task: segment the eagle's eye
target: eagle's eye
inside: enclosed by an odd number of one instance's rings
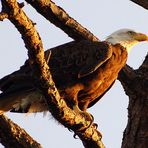
[[[130,35],[134,35],[136,33],[133,31],[128,31],[129,36]]]

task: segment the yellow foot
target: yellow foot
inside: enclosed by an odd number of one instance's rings
[[[81,111],[79,112],[87,121],[91,121],[91,125],[94,120],[94,117],[89,113],[85,111]]]
[[[80,110],[78,106],[74,106],[73,109],[75,112],[75,113],[80,115],[85,118],[86,121],[88,121],[88,125],[85,127],[83,127],[79,128],[77,132],[74,132],[76,133],[72,136],[76,139],[78,138],[75,136],[78,136],[78,134],[87,130],[90,126],[94,126],[94,128],[97,128],[97,124],[93,123],[94,119],[94,117],[89,113],[85,111]]]
[[[83,117],[88,121],[90,121],[90,123],[88,127],[90,127],[92,124],[94,120],[94,117],[89,113],[85,111],[80,110],[78,106],[74,106],[73,109],[76,113],[77,114],[83,115],[81,116]]]

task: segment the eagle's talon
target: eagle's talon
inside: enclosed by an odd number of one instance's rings
[[[91,117],[90,123],[88,127],[86,128],[88,128],[93,125],[94,119],[93,115],[89,113],[88,113]]]
[[[97,123],[93,123],[93,126],[96,130],[98,128],[98,124]]]
[[[84,117],[87,121],[91,121],[91,124],[94,120],[93,114],[92,116],[90,113],[89,113],[85,111],[80,110],[78,106],[79,105],[75,105],[74,104],[73,109],[77,115],[78,114],[82,115],[82,117]]]
[[[82,129],[80,129],[80,131],[84,131],[88,129],[89,127],[93,125],[94,118],[93,115],[90,114],[90,113],[83,111],[82,110],[80,114],[88,121],[89,121],[89,125],[86,127]]]
[[[67,129],[71,132],[74,132],[69,128]]]
[[[91,121],[91,124],[94,120],[93,116],[89,113],[87,112],[83,112],[82,110],[82,113],[81,113],[84,118],[88,121]]]
[[[75,132],[73,136],[75,138],[73,139],[78,139],[77,136],[78,136]]]

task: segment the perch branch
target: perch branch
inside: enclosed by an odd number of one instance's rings
[[[16,0],[2,0],[2,4],[4,9],[8,14],[9,19],[15,26],[21,34],[24,41],[25,45],[28,50],[30,65],[34,73],[35,78],[39,85],[37,85],[42,91],[45,96],[47,104],[52,115],[62,124],[68,128],[72,130],[79,136],[83,143],[86,148],[91,148],[92,146],[95,148],[103,148],[104,146],[101,140],[101,135],[97,130],[94,124],[90,125],[91,121],[87,121],[81,114],[76,114],[72,109],[68,108],[65,102],[60,96],[56,87],[52,79],[52,77],[50,73],[49,68],[44,58],[44,54],[42,42],[39,36],[39,35],[35,29],[34,25],[31,20],[30,20],[19,6]]]
[[[27,134],[25,130],[21,128],[16,124],[14,123],[9,119],[5,116],[4,115],[0,115],[0,142],[7,148],[13,147],[18,148],[18,147],[25,148],[26,146],[29,147],[41,148],[41,145],[34,140]]]
[[[2,12],[1,14],[0,12],[0,21],[2,21],[7,18],[8,18],[8,17],[7,13]]]
[[[85,39],[93,41],[98,41],[98,38],[95,36],[89,31],[80,24],[66,13],[62,8],[58,6],[53,2],[50,0],[36,0],[38,1],[30,0],[26,0],[26,2],[27,2],[33,6],[36,10],[38,12],[48,20],[56,26],[62,30],[70,37],[77,41],[78,40],[83,40]]]

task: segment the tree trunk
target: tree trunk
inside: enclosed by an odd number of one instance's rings
[[[121,82],[127,95],[129,96],[128,116],[128,123],[123,136],[122,147],[123,148],[147,148],[148,146],[148,55],[141,67],[137,70],[134,70],[127,66],[120,72],[119,79]]]

